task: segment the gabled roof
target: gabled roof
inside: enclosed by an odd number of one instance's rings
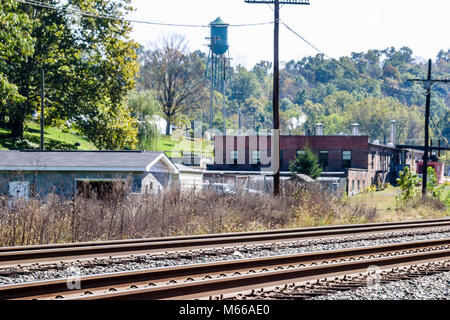
[[[163,152],[143,151],[42,151],[0,151],[0,170],[18,170],[61,171],[124,171],[151,172],[153,166],[160,162],[166,165],[173,174],[179,172],[173,163]]]

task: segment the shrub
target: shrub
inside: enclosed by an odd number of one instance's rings
[[[309,176],[314,179],[320,176],[322,169],[318,162],[317,156],[309,148],[305,148],[304,152],[297,155],[294,161],[291,162],[289,168],[292,173],[297,174],[305,174]]]
[[[428,167],[427,170],[427,190],[431,193],[434,198],[440,198],[440,196],[443,190],[444,186],[439,186],[437,180],[436,173],[433,167]]]
[[[405,204],[409,200],[414,198],[416,194],[416,186],[419,182],[420,184],[420,180],[416,174],[411,172],[407,166],[400,172],[399,176],[400,176],[397,180],[398,185],[401,189],[401,193],[395,197],[398,204]]]

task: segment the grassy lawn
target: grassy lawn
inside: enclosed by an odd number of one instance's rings
[[[400,188],[392,186],[382,191],[358,194],[345,200],[348,204],[355,205],[364,205],[368,207],[377,209],[377,221],[387,221],[406,220],[426,218],[436,218],[450,215],[450,205],[449,201],[450,195],[450,186],[445,186],[440,198],[441,201],[447,204],[447,209],[430,209],[430,207],[416,205],[399,209],[396,204],[395,196],[401,192]],[[421,187],[417,187],[417,194],[420,195],[421,191]]]
[[[196,139],[191,139],[183,137],[178,140],[169,136],[161,135],[158,140],[154,149],[156,151],[163,151],[170,157],[181,157],[183,152],[192,152],[202,154],[206,156],[213,156],[213,146],[211,141]],[[46,127],[44,131],[44,142],[46,150],[74,150],[76,141],[81,144],[78,150],[96,150],[97,148],[88,139],[73,132],[64,132],[60,129],[56,127]],[[9,137],[9,131],[0,128],[0,150],[35,149],[40,149],[40,124],[32,122],[27,122],[23,140],[19,141],[15,141]]]
[[[367,193],[361,193],[347,199],[349,204],[364,204],[371,207],[376,208],[380,210],[390,210],[395,208],[396,201],[395,200],[395,195],[399,194],[401,190],[399,187],[390,187],[384,190]]]
[[[178,140],[172,138],[171,136],[161,135],[158,140],[154,149],[158,151],[162,151],[166,153],[169,157],[181,157],[183,152],[192,152],[202,154],[205,156],[213,156],[213,146],[212,142],[204,139],[192,139],[183,137]]]
[[[80,143],[79,150],[96,150],[95,145],[85,137],[69,132],[64,132],[60,129],[56,127],[46,127],[44,131],[44,147],[48,150],[71,150],[76,149],[74,145],[76,142]],[[24,135],[24,139],[20,141],[15,141],[9,137],[9,131],[0,128],[0,149],[4,150],[31,149],[40,149],[40,125],[32,122],[27,122]]]

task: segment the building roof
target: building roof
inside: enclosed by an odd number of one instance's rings
[[[165,164],[171,172],[176,173],[178,172],[177,168],[167,156],[163,152],[143,151],[42,151],[0,151],[0,170],[28,170],[51,171],[136,171],[149,172],[159,162]]]
[[[202,174],[203,172],[202,170],[194,168],[189,167],[179,163],[175,163],[175,165],[180,173],[182,172],[195,173]]]

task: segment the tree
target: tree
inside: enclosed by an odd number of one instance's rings
[[[427,170],[427,177],[428,175],[427,184],[427,190],[431,192],[432,196],[439,199],[440,196],[444,188],[444,186],[439,186],[436,174],[436,172],[433,167],[428,167]]]
[[[18,63],[23,63],[33,54],[34,48],[34,40],[31,35],[32,29],[32,22],[26,14],[18,10],[18,3],[11,0],[5,0],[0,3],[0,19],[1,23],[0,34],[0,127],[6,128],[6,114],[12,110],[7,110],[7,106],[11,103],[21,103],[25,98],[19,93],[19,89],[11,75],[11,71],[15,68]]]
[[[13,11],[19,15],[27,15],[31,23],[30,34],[34,40],[32,54],[26,59],[17,62],[8,72],[8,77],[18,87],[18,92],[23,99],[10,104],[7,110],[12,138],[23,138],[25,120],[34,112],[40,109],[40,97],[41,71],[45,71],[46,123],[50,124],[53,120],[67,120],[101,148],[119,148],[125,145],[132,148],[135,137],[123,136],[123,131],[116,126],[109,127],[106,133],[115,136],[104,139],[98,139],[96,130],[90,130],[89,126],[101,125],[106,126],[112,122],[120,123],[124,117],[129,118],[128,110],[122,106],[128,92],[134,85],[134,77],[138,70],[136,51],[137,43],[128,39],[132,29],[130,23],[120,19],[106,19],[94,16],[78,16],[66,13],[64,9],[73,6],[100,15],[123,17],[133,9],[129,6],[130,0],[68,0],[62,5],[57,1],[52,0],[45,2],[49,5],[60,6],[60,10],[32,6],[27,4],[18,4]],[[126,133],[132,134],[136,131],[131,128]],[[113,133],[113,128],[117,128],[118,132]],[[106,145],[100,145],[101,141],[105,141]],[[132,125],[132,121],[124,123]]]
[[[154,116],[159,114],[159,103],[156,99],[154,91],[149,90],[145,90],[147,91],[133,92],[128,96],[128,107],[130,110],[132,116],[137,119],[139,129],[138,130],[138,145],[140,149],[151,150],[155,150],[159,133]]]
[[[141,72],[141,76],[143,79],[143,87],[147,89],[153,89],[160,104],[162,112],[167,122],[166,130],[166,134],[170,135],[170,127],[183,112],[200,108],[199,103],[202,98],[205,86],[205,76],[204,78],[205,65],[198,52],[189,53],[184,37],[179,35],[173,35],[168,37],[163,38],[159,44],[154,44],[154,48],[146,50],[143,57],[144,62]]]
[[[292,173],[297,174],[305,174],[309,176],[314,179],[320,176],[322,169],[318,162],[317,156],[309,148],[305,148],[303,153],[301,152],[296,156],[295,160],[291,162],[289,168]]]
[[[421,179],[414,173],[410,171],[409,167],[405,166],[403,170],[399,173],[399,177],[397,180],[398,185],[401,189],[401,193],[395,196],[396,200],[398,204],[403,204],[407,201],[414,198],[417,193],[416,186],[420,184]]]
[[[258,80],[262,83],[264,83],[265,79],[269,74],[270,69],[271,71],[272,66],[272,62],[262,60],[262,61],[259,62],[253,67],[252,72],[257,76]]]

